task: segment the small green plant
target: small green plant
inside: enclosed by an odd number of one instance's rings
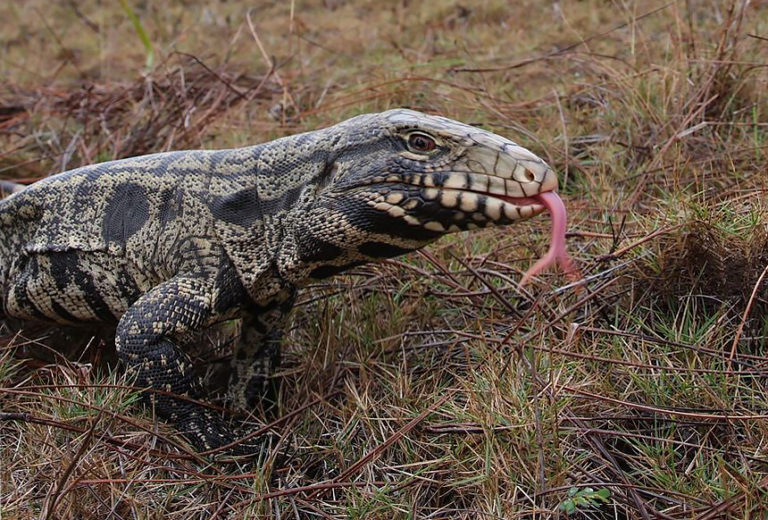
[[[593,507],[597,506],[601,503],[607,503],[610,496],[610,490],[607,488],[603,488],[597,491],[590,487],[580,489],[576,487],[571,487],[567,494],[567,499],[561,503],[559,509],[569,515],[576,512],[580,509],[588,507]]]
[[[141,42],[145,49],[146,55],[146,59],[145,66],[147,70],[151,70],[154,64],[154,49],[152,43],[139,18],[126,0],[120,0],[120,3],[124,11],[132,23],[137,34]]]

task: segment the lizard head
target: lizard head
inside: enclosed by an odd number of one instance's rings
[[[426,115],[412,110],[398,109],[381,113],[359,116],[325,130],[332,145],[324,171],[311,181],[314,191],[311,201],[296,220],[298,260],[309,269],[309,277],[321,278],[335,274],[353,265],[395,256],[420,248],[446,234],[485,227],[505,225],[531,217],[546,209],[534,196],[557,189],[557,176],[545,162],[526,149],[499,135],[446,118]]]

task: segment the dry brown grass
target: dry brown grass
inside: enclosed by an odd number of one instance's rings
[[[519,141],[556,166],[572,217],[570,245],[588,277],[580,294],[551,274],[524,293],[514,282],[546,245],[546,217],[507,229],[451,237],[419,254],[364,268],[304,291],[287,341],[282,393],[275,415],[258,412],[254,420],[283,435],[286,455],[242,465],[200,459],[148,411],[132,405],[137,397],[108,362],[109,348],[95,340],[80,356],[41,362],[31,344],[62,343],[29,331],[7,334],[0,359],[0,518],[552,518],[763,518],[768,512],[767,282],[768,98],[768,5],[759,1],[658,1],[464,2],[269,2],[254,8],[235,2],[195,6],[180,2],[133,4],[154,48],[155,68],[146,69],[146,51],[120,5],[33,1],[0,5],[0,73],[8,86],[0,94],[0,177],[31,180],[88,162],[165,149],[245,145],[329,124],[360,112],[407,106],[479,124]],[[200,370],[213,375],[227,355],[225,346],[200,351]]]

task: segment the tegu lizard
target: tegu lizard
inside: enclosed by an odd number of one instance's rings
[[[310,281],[326,278],[364,263],[397,256],[422,247],[449,233],[507,224],[534,216],[549,207],[564,236],[564,211],[555,191],[559,181],[551,168],[530,151],[499,135],[449,119],[398,109],[355,117],[334,126],[249,147],[228,150],[167,152],[86,166],[44,179],[0,202],[0,314],[23,320],[44,320],[67,324],[102,322],[116,325],[115,342],[118,355],[139,388],[162,391],[152,393],[157,414],[171,421],[201,451],[233,442],[232,429],[210,409],[169,394],[199,398],[206,394],[184,349],[185,337],[225,320],[240,318],[242,333],[232,353],[229,399],[235,406],[248,409],[264,394],[268,378],[280,361],[281,334],[298,289]],[[564,258],[564,247],[560,239],[551,258]]]

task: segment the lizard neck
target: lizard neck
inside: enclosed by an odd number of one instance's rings
[[[327,164],[328,153],[320,131],[279,140],[253,147],[223,151],[224,156],[217,161],[218,168],[212,172],[209,188],[210,209],[216,234],[234,265],[246,289],[254,300],[261,300],[289,285],[299,285],[305,278],[300,261],[297,231],[303,208],[311,203],[315,179],[321,176]]]

